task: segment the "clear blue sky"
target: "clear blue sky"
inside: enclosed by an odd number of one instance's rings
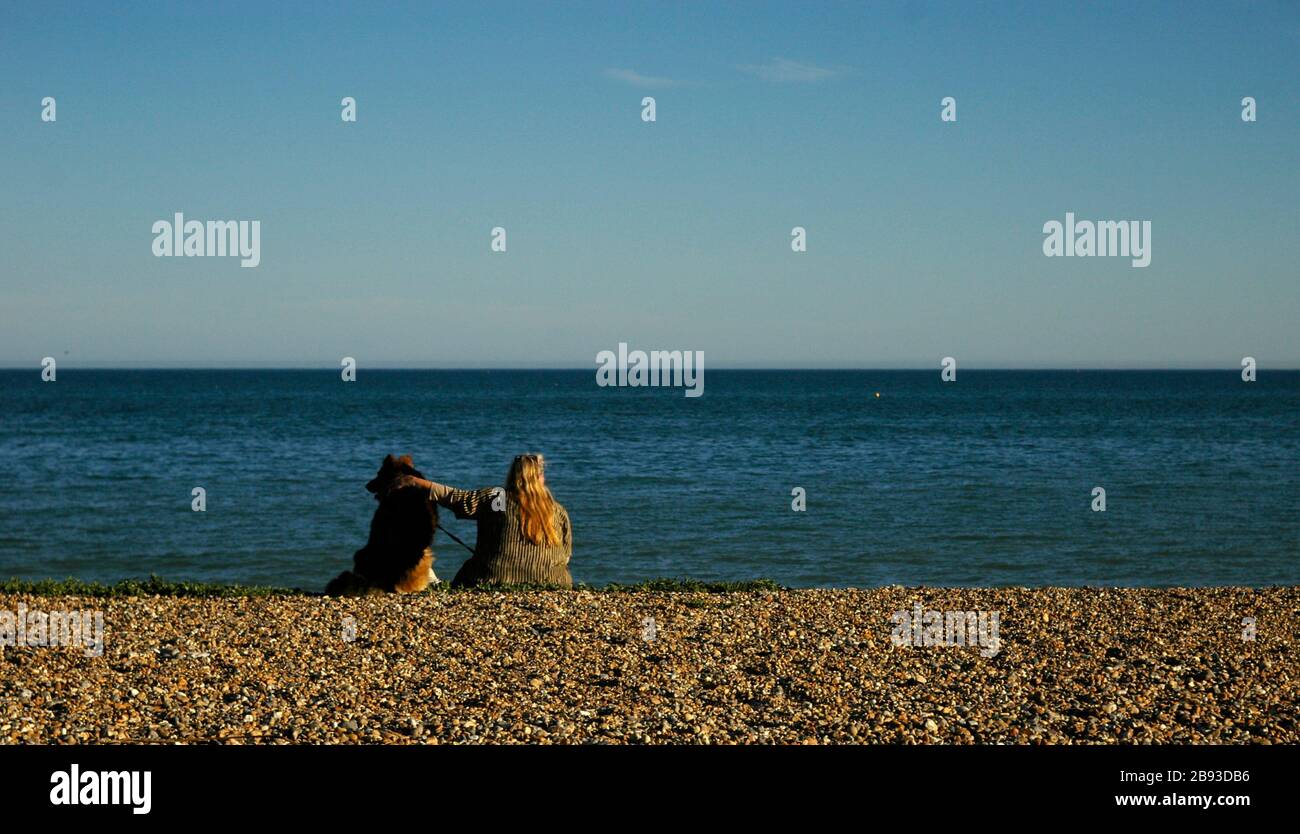
[[[1300,367],[1300,3],[1204,3],[486,4],[254,3],[4,4],[0,28],[0,364],[35,368],[46,354],[77,364],[334,366],[347,354],[364,366],[594,366],[595,353],[626,341],[634,348],[704,350],[709,366],[934,367],[949,354],[965,367],[1235,367],[1245,354],[1270,367]],[[151,225],[179,210],[190,219],[260,219],[262,265],[246,270],[234,259],[153,257]],[[1072,211],[1086,219],[1150,219],[1153,263],[1134,270],[1125,258],[1044,258],[1042,224]],[[508,253],[492,254],[488,234],[498,224],[508,230]],[[790,251],[790,227],[807,227],[809,252]],[[939,121],[942,97],[958,99],[958,123]],[[339,120],[341,97],[357,98],[358,122]],[[641,96],[657,98],[657,122],[640,121]],[[1258,99],[1258,122],[1240,120],[1242,96]],[[56,97],[58,122],[40,121],[42,97]]]

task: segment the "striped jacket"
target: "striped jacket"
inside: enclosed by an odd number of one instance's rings
[[[441,505],[451,509],[458,518],[477,521],[477,538],[474,555],[461,568],[453,580],[453,587],[486,584],[532,584],[572,588],[572,580],[568,567],[572,549],[572,529],[567,511],[556,501],[556,525],[561,537],[559,545],[535,544],[524,538],[519,504],[502,488],[496,487],[470,491],[446,487],[435,483],[430,495]],[[494,499],[505,508],[495,511],[492,506]]]

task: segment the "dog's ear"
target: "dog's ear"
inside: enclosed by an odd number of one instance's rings
[[[390,454],[385,457],[382,463],[375,478],[370,481],[366,484],[366,489],[372,493],[378,493],[381,487],[396,476],[399,470],[399,459],[394,455]]]
[[[397,459],[398,474],[413,476],[422,479],[423,475],[419,470],[414,467],[412,459],[410,455],[404,455]]]

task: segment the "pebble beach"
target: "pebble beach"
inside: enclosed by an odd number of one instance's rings
[[[0,592],[0,611],[102,610],[104,648],[98,657],[77,646],[7,646],[0,650],[0,744],[446,744],[465,743],[754,744],[989,744],[1295,743],[1300,740],[1300,588],[1102,589],[945,589],[892,587],[866,590],[429,592],[413,595],[333,599],[306,595],[82,597]],[[899,644],[897,615],[917,609],[997,613],[997,651],[970,645]]]

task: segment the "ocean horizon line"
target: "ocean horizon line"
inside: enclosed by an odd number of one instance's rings
[[[1141,373],[1162,372],[1185,373],[1240,373],[1240,366],[1017,366],[993,366],[971,367],[961,366],[961,373],[1042,373],[1063,372],[1086,373]],[[80,365],[60,363],[59,371],[135,371],[139,372],[224,371],[328,372],[339,372],[339,366],[333,365],[104,365]],[[413,371],[468,372],[595,372],[595,366],[524,366],[520,365],[482,366],[405,365],[367,364],[358,366],[368,372],[409,372]],[[900,366],[896,367],[834,366],[723,365],[710,366],[711,371],[744,372],[812,372],[835,373],[856,372],[893,373],[939,372],[939,366]],[[0,365],[0,371],[40,372],[40,364]],[[1300,365],[1266,366],[1269,372],[1300,372]]]

